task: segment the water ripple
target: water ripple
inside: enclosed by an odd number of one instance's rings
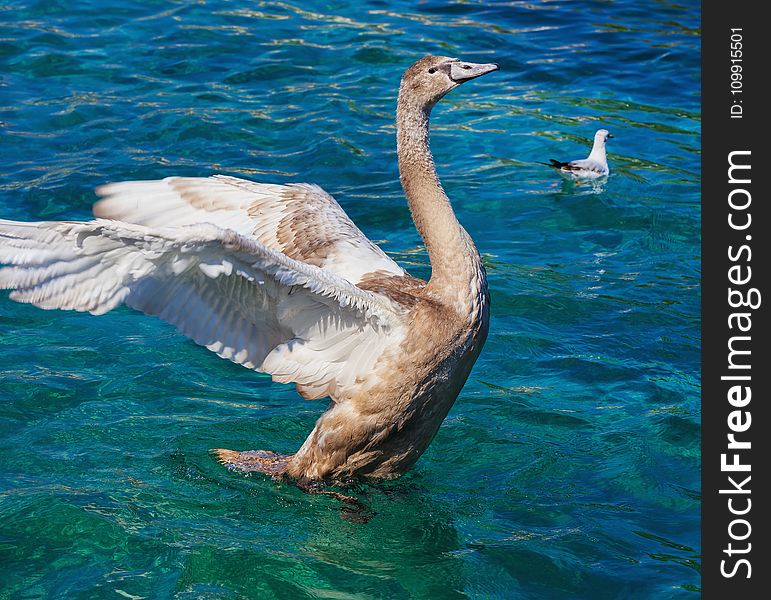
[[[122,308],[102,317],[35,310],[0,297],[0,398],[0,570],[0,596],[83,597],[421,597],[684,597],[699,591],[699,195],[700,161],[699,10],[673,2],[592,2],[579,9],[567,1],[366,2],[353,12],[338,2],[159,2],[24,0],[0,7],[0,217],[23,220],[88,218],[96,186],[107,181],[224,172],[270,182],[310,181],[332,192],[366,233],[416,276],[430,276],[429,260],[404,203],[396,168],[394,110],[401,69],[429,52],[500,64],[502,70],[448,95],[433,111],[432,141],[439,174],[464,226],[477,241],[488,271],[494,310],[489,340],[457,404],[416,469],[399,481],[356,489],[369,512],[361,524],[332,500],[259,478],[236,478],[208,456],[210,446],[295,451],[324,407],[299,401],[294,391],[215,357],[181,337],[173,328]],[[584,156],[598,127],[611,129],[611,177],[601,186],[572,185],[538,162]]]

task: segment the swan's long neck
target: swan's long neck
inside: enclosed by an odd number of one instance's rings
[[[484,284],[484,275],[479,254],[470,237],[459,223],[438,178],[429,145],[429,120],[430,108],[414,103],[407,93],[400,91],[397,109],[397,148],[400,177],[415,225],[426,246],[432,270],[429,286],[432,294],[453,303],[466,301],[464,295],[475,294]]]

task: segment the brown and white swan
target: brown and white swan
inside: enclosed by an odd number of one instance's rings
[[[397,111],[397,143],[400,178],[417,229],[425,243],[432,268],[429,282],[412,277],[361,232],[332,197],[316,186],[305,184],[273,185],[219,175],[207,178],[170,177],[162,180],[111,183],[96,190],[101,199],[94,207],[95,220],[84,222],[0,222],[0,280],[0,287],[11,290],[10,298],[46,309],[66,309],[101,314],[123,304],[174,324],[182,333],[226,359],[272,376],[275,381],[293,384],[306,399],[329,397],[333,400],[297,453],[287,456],[265,451],[213,450],[219,460],[238,472],[256,471],[303,482],[341,482],[354,478],[395,478],[410,469],[430,443],[465,382],[488,334],[489,300],[486,277],[479,252],[457,219],[437,176],[429,145],[429,114],[441,97],[465,82],[498,69],[496,64],[476,64],[440,56],[426,56],[406,70],[400,84]]]

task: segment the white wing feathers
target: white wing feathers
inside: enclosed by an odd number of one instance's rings
[[[112,183],[98,188],[97,192],[103,199],[94,205],[94,216],[154,227],[174,227],[198,223],[210,223],[256,239],[264,245],[297,260],[315,265],[355,283],[360,282],[363,274],[377,270],[401,276],[406,273],[358,229],[335,200],[320,187],[308,184],[279,185],[259,183],[228,176],[217,175],[209,178],[170,177],[162,180]]]
[[[582,159],[570,161],[568,164],[570,168],[578,170],[596,173],[601,175],[603,174],[607,174],[608,170],[607,164],[602,164],[601,162],[588,158],[586,159]]]
[[[122,303],[173,323],[181,332],[225,358],[255,370],[269,372],[276,381],[296,383],[301,394],[309,398],[331,395],[335,400],[345,395],[346,388],[368,371],[385,348],[400,341],[403,331],[403,313],[384,296],[364,291],[334,273],[291,258],[245,235],[208,224],[153,228],[100,219],[85,223],[73,222],[18,223],[0,220],[0,263],[12,265],[0,270],[0,288],[12,289],[11,298],[45,308],[62,308],[101,314]]]
[[[284,186],[259,183],[262,193],[248,193],[243,189],[228,182],[229,178],[219,177],[199,178],[170,177],[162,180],[116,182],[101,186],[95,191],[103,198],[94,205],[93,211],[95,216],[152,227],[173,227],[209,222],[225,229],[231,229],[245,236],[251,236],[256,225],[248,213],[249,206],[262,196],[278,196]]]

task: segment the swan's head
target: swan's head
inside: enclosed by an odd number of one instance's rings
[[[403,74],[400,90],[400,95],[408,95],[413,100],[429,109],[446,94],[466,82],[499,69],[498,65],[491,63],[483,64],[467,62],[454,58],[428,55],[415,63]]]
[[[614,137],[608,130],[604,129],[599,129],[595,134],[594,140],[595,144],[605,144],[606,141]]]

